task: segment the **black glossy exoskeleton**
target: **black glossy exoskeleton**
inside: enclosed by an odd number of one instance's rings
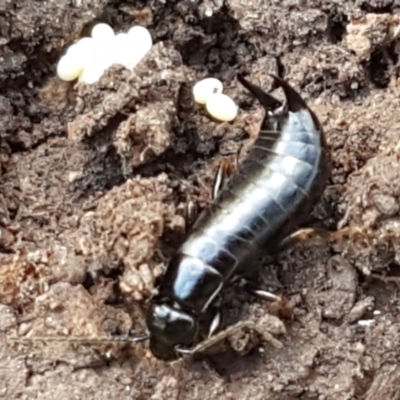
[[[275,83],[283,89],[287,101],[285,105],[253,84],[239,76],[239,81],[260,100],[266,111],[260,134],[248,156],[211,205],[203,211],[186,240],[172,259],[159,286],[159,295],[153,300],[147,316],[147,325],[150,335],[150,349],[157,358],[170,359],[176,357],[175,349],[190,346],[196,342],[200,324],[204,321],[208,311],[225,285],[238,275],[247,273],[256,267],[256,263],[261,253],[277,251],[280,242],[293,232],[308,216],[324,190],[329,172],[329,159],[324,137],[318,120],[298,93],[284,80],[274,76]]]

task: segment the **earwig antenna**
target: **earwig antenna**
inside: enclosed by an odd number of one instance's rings
[[[185,356],[192,355],[196,353],[197,347],[196,347],[192,349],[188,349],[176,347],[175,350],[179,355]]]
[[[114,340],[118,342],[137,343],[139,343],[150,339],[150,336],[148,335],[144,335],[146,336],[136,337],[118,336],[116,336],[110,339],[110,340]]]
[[[44,342],[63,342],[61,341],[72,343],[99,343],[114,342],[133,343],[137,343],[145,341],[149,339],[149,334],[144,336],[136,337],[121,336],[117,336],[109,338],[102,337],[98,338],[77,336],[71,336],[67,337],[59,336],[43,336],[21,337],[7,337],[6,341],[13,343],[21,343]]]

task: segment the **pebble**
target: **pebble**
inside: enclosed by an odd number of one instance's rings
[[[374,324],[375,322],[375,320],[371,319],[369,320],[360,320],[358,321],[358,325],[365,327],[368,327]]]

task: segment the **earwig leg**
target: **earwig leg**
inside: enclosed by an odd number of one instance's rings
[[[221,321],[221,313],[219,312],[217,312],[212,321],[210,327],[208,335],[208,339],[209,338],[214,335],[220,325]]]
[[[362,237],[366,236],[365,232],[358,227],[353,227],[349,228],[344,228],[337,231],[333,232],[320,228],[306,228],[298,230],[281,241],[279,245],[278,251],[281,251],[296,244],[305,242],[313,238],[318,238],[325,242],[335,241],[344,238],[348,238],[356,236]]]
[[[362,228],[356,227],[350,227],[346,228],[343,228],[335,232],[331,233],[330,238],[331,241],[334,241],[339,240],[344,238],[347,239],[353,237],[358,237],[362,238],[367,236],[366,232],[361,229]]]
[[[187,203],[186,208],[185,218],[186,222],[185,227],[186,232],[188,232],[194,223],[198,215],[198,212],[196,204],[192,201],[191,200]]]
[[[238,149],[236,153],[235,162],[235,170],[238,170],[239,166],[240,155],[243,145],[244,144],[241,144]]]
[[[316,238],[321,240],[326,243],[346,238],[354,237],[355,236],[362,237],[366,236],[364,231],[363,231],[358,227],[353,227],[349,228],[344,228],[337,231],[333,232],[320,228],[308,228],[300,229],[287,237],[280,242],[279,246],[278,251],[281,251],[299,243],[303,243],[311,239]]]
[[[277,295],[271,292],[260,289],[250,289],[250,294],[254,295],[260,298],[271,302],[271,309],[282,317],[286,318],[290,318],[293,314],[294,309],[293,305],[288,299],[283,296]]]
[[[265,299],[271,301],[277,301],[275,302],[281,301],[281,297],[270,292],[262,290],[252,290],[252,293],[257,296],[263,299]]]
[[[225,175],[224,167],[224,163],[225,162],[221,161],[218,167],[217,172],[215,176],[212,191],[212,200],[214,200],[218,195],[218,194],[221,190],[224,184],[224,173]]]
[[[240,146],[235,156],[233,164],[231,159],[224,159],[219,163],[216,174],[214,180],[211,197],[211,200],[215,200],[218,195],[231,175],[238,169],[239,161],[240,154],[242,146]],[[196,205],[192,200],[187,203],[185,215],[186,213],[186,232],[188,232],[195,222],[198,215],[198,211]]]
[[[332,233],[324,229],[320,228],[304,228],[299,230],[288,236],[280,242],[278,247],[278,251],[282,251],[299,243],[303,243],[313,238],[318,238],[326,243],[330,240]]]
[[[212,200],[215,200],[229,178],[232,174],[237,168],[240,151],[239,148],[235,161],[235,166],[233,167],[231,161],[225,159],[220,162],[214,180],[212,192]]]

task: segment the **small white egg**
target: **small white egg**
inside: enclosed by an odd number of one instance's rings
[[[108,39],[101,42],[97,42],[93,49],[91,58],[92,62],[95,62],[102,66],[106,70],[116,63],[114,59],[115,42],[115,38],[111,39]],[[89,59],[89,65],[91,62]]]
[[[72,45],[67,51],[66,55],[76,60],[75,61],[76,65],[78,65],[82,68],[89,62],[92,56],[94,50],[93,49],[95,45],[95,41],[91,38],[86,37],[81,39],[77,42]]]
[[[150,33],[145,27],[139,26],[134,26],[128,31],[128,35],[133,39],[135,45],[135,49],[140,49],[140,53],[144,53],[144,56],[152,47],[153,43],[152,38]]]
[[[98,63],[93,63],[86,65],[81,74],[79,77],[79,82],[82,82],[88,84],[93,84],[97,82],[102,76],[104,74],[105,70],[104,66]]]
[[[80,82],[84,82],[88,84],[92,84],[98,81],[107,69],[117,62],[114,61],[114,52],[115,46],[114,39],[109,40],[105,40],[102,42],[96,42],[91,49],[90,55],[87,59],[83,67],[83,70],[79,79]]]
[[[120,64],[126,67],[130,63],[131,59],[131,54],[135,51],[134,46],[133,40],[128,34],[124,33],[120,33],[115,36],[113,45],[114,47],[112,53],[113,64]]]
[[[208,97],[206,104],[206,108],[209,114],[214,118],[220,121],[228,122],[234,120],[237,115],[238,111],[238,107],[232,98],[227,95],[220,93],[215,93]]]
[[[57,74],[59,78],[65,81],[71,81],[75,80],[79,76],[82,71],[82,66],[77,58],[76,58],[71,55],[67,54],[61,58],[57,66]]]
[[[222,93],[223,89],[223,85],[222,82],[215,78],[206,78],[196,83],[193,87],[193,93],[194,99],[197,103],[202,104],[206,104],[207,100],[210,95],[215,94]]]
[[[143,58],[141,55],[135,53],[130,55],[129,60],[126,64],[125,67],[131,70],[133,70],[136,66]]]
[[[102,23],[100,23],[95,25],[92,29],[91,33],[91,37],[96,40],[102,41],[103,40],[110,39],[115,36],[114,30],[108,24]]]

